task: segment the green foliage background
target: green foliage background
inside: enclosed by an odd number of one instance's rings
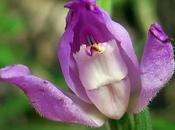
[[[61,0],[44,0],[46,1],[39,0],[34,2],[34,0],[0,0],[0,67],[3,67],[7,65],[20,63],[29,66],[35,75],[38,75],[55,83],[67,90],[67,88],[62,75],[56,55],[56,50],[57,42],[64,29],[61,23],[64,23],[64,18],[61,14],[66,15],[66,9],[63,9],[63,4],[67,1]],[[98,0],[98,4],[110,13],[114,20],[125,26],[131,35],[135,49],[139,58],[141,57],[147,34],[147,31],[150,24],[156,21],[162,24],[163,27],[172,40],[175,35],[175,15],[171,12],[175,12],[175,3],[171,0],[102,0]],[[18,90],[13,86],[0,82],[0,130],[67,130],[88,130],[93,129],[78,125],[67,124],[49,121],[40,117],[34,110],[23,93]],[[154,130],[175,130],[175,102],[174,104],[175,96],[175,82],[174,77],[167,86],[168,86],[159,93],[157,97],[150,106],[153,126]],[[95,130],[105,130],[105,125],[104,127]],[[42,14],[46,14],[44,18],[43,18]],[[35,11],[39,13],[36,16]],[[60,22],[58,25],[55,23]],[[54,29],[58,27],[58,30]]]

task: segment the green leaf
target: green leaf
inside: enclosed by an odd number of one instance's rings
[[[112,5],[113,1],[112,3],[113,0],[97,0],[97,4],[99,5],[111,15],[112,13]]]

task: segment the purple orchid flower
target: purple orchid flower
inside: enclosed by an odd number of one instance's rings
[[[64,33],[62,37],[57,51],[61,67],[66,83],[73,92],[73,94],[66,92],[47,81],[32,75],[29,69],[23,65],[18,65],[10,66],[0,69],[0,80],[16,85],[20,89],[25,93],[34,107],[40,114],[42,116],[51,120],[72,123],[82,124],[93,127],[98,127],[102,126],[107,118],[116,119],[120,119],[126,112],[133,113],[137,113],[143,110],[149,103],[159,90],[169,81],[173,74],[174,69],[173,48],[169,39],[160,26],[156,23],[151,25],[148,33],[148,37],[141,62],[139,65],[129,34],[121,25],[111,20],[110,16],[102,9],[96,5],[96,0],[72,0],[64,6],[70,9],[67,18],[67,25]]]

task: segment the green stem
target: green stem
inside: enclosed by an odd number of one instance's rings
[[[119,126],[119,124],[117,120],[110,119],[109,118],[108,123],[107,127],[108,125],[108,130],[121,130]]]
[[[135,130],[152,130],[152,125],[150,115],[148,107],[147,109],[146,107],[144,111],[134,115],[135,126]]]
[[[128,114],[126,114],[119,120],[115,120],[109,119],[108,124],[108,129],[111,130],[133,130],[128,128],[130,128],[130,125],[129,120],[130,122]]]
[[[107,123],[108,130],[152,130],[152,126],[150,118],[150,116],[148,108],[146,108],[143,112],[136,114],[133,115],[129,114],[125,114],[120,120],[116,120],[110,119],[108,121],[108,125]]]

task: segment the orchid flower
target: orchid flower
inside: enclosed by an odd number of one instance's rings
[[[101,8],[96,5],[96,0],[72,0],[64,6],[70,9],[66,20],[67,24],[63,35],[59,43],[59,46],[57,52],[62,71],[66,82],[72,92],[65,92],[59,87],[46,80],[40,78],[31,74],[31,71],[26,66],[18,64],[10,66],[0,69],[0,80],[13,84],[23,91],[30,101],[33,106],[40,115],[50,120],[71,123],[76,123],[94,127],[101,127],[107,119],[120,119],[126,112],[131,113],[138,113],[142,111],[165,84],[169,81],[173,74],[174,69],[173,48],[169,39],[158,23],[152,24],[148,32],[148,38],[144,50],[144,51],[140,65],[133,48],[129,34],[121,25],[111,20],[110,16]]]

